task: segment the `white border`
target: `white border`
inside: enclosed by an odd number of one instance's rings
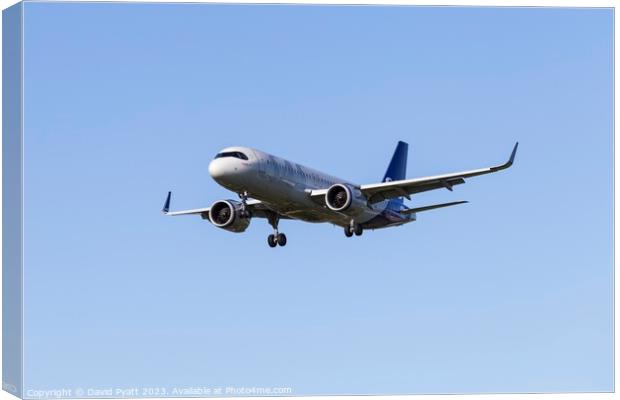
[[[598,0],[588,1],[565,0],[561,1],[544,0],[536,1],[519,1],[515,0],[493,1],[477,0],[473,1],[453,0],[429,0],[423,1],[385,0],[289,0],[285,4],[330,4],[353,5],[416,5],[441,6],[469,6],[492,7],[502,6],[523,7],[615,7],[619,1],[602,1]],[[588,393],[548,394],[532,393],[534,394],[483,394],[461,395],[413,395],[370,396],[377,399],[394,400],[416,399],[425,400],[451,399],[462,395],[473,400],[481,399],[488,400],[513,399],[517,397],[572,400],[573,399],[609,399],[617,397],[615,393]],[[321,400],[359,400],[361,396],[305,396],[303,397],[277,397],[286,400],[307,398]],[[615,45],[618,41],[618,33],[614,28],[614,154],[618,151],[619,144],[615,140],[615,117],[617,110],[615,99],[617,84],[615,78],[617,67],[615,63]],[[220,0],[200,1],[164,0],[139,0],[136,2],[165,3],[239,3],[232,1]],[[615,295],[615,288],[618,284],[614,266],[614,387],[618,377],[618,371],[615,367],[616,351],[615,345],[617,334],[615,327],[615,313],[618,308],[617,299]],[[617,168],[614,155],[614,265],[615,267],[616,227],[616,218],[615,207],[617,203],[616,186]],[[16,4],[16,0],[0,0],[0,7],[4,9]],[[240,3],[249,4],[276,3],[275,1],[255,0],[244,0]],[[16,397],[3,391],[0,394],[0,399],[15,399]],[[22,129],[23,125],[23,80],[22,82]],[[2,39],[1,20],[0,20],[0,44]],[[2,156],[2,144],[0,140],[0,161]],[[257,397],[239,397],[239,399],[254,399]],[[79,0],[62,0],[68,2],[79,2]],[[108,0],[105,2],[124,2],[116,0]],[[0,336],[2,331],[2,322],[0,318]],[[0,203],[1,203],[2,188],[0,185]],[[0,230],[0,244],[2,240],[2,234]],[[22,155],[22,175],[23,171],[23,153]],[[0,51],[0,64],[2,60],[2,55]],[[0,116],[2,111],[0,98]],[[0,226],[3,218],[0,214]],[[22,70],[23,68],[23,52],[22,54]],[[23,151],[23,135],[22,137],[22,153]],[[0,289],[2,278],[0,274]],[[23,300],[22,302],[22,316],[23,314]],[[2,167],[0,162],[0,175]],[[0,307],[2,301],[0,295]],[[0,347],[0,358],[2,353]],[[2,87],[0,82],[0,92]]]

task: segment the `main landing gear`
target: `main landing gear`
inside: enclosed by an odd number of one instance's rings
[[[268,237],[267,241],[269,246],[273,248],[277,246],[277,245],[284,246],[286,245],[287,241],[286,235],[282,233],[277,233],[275,234],[270,234]]]
[[[273,248],[277,246],[277,245],[284,246],[286,245],[287,241],[286,235],[283,233],[279,233],[278,228],[279,219],[279,215],[275,213],[270,213],[268,216],[268,220],[269,224],[273,227],[274,233],[269,235],[267,239],[268,245]]]
[[[361,224],[357,224],[353,221],[352,220],[350,225],[344,228],[344,232],[346,237],[351,237],[355,234],[357,236],[361,236],[363,233],[363,228]]]

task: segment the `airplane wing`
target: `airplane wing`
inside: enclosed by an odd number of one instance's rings
[[[208,219],[209,215],[210,207],[177,211],[170,211],[171,193],[169,191],[162,211],[167,216],[192,215],[199,215],[204,219]],[[253,199],[249,199],[246,204],[248,209],[253,217],[268,218],[268,214],[273,213],[277,213],[277,211],[272,210],[259,200]],[[280,219],[289,219],[287,216],[280,214]]]
[[[508,161],[500,165],[484,168],[454,173],[426,177],[361,185],[359,189],[366,197],[371,205],[385,200],[403,196],[410,200],[410,195],[427,191],[444,188],[452,191],[452,187],[456,185],[465,183],[465,179],[476,176],[495,172],[509,168],[513,164],[518,146],[518,141],[514,147]],[[323,201],[320,197],[326,195],[327,189],[320,189],[310,191],[310,196],[318,201]]]

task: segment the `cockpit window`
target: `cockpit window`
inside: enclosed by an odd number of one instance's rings
[[[216,160],[217,158],[232,157],[244,160],[248,160],[248,158],[244,153],[240,152],[221,152],[223,153],[219,153],[215,156]]]

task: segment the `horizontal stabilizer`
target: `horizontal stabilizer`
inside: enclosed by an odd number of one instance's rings
[[[455,202],[445,203],[415,208],[400,211],[401,214],[405,214],[406,215],[424,211],[451,206],[466,203],[468,203],[468,201],[457,201]]]

